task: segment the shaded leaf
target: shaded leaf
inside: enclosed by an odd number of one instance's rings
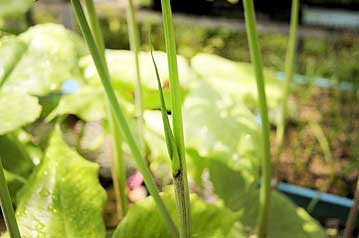
[[[0,136],[0,156],[4,169],[13,174],[21,177],[26,178],[30,175],[34,167],[33,163],[30,156],[26,150],[25,146],[21,144],[16,139],[9,136]]]
[[[241,173],[230,168],[223,163],[211,159],[209,168],[210,170],[210,175],[216,194],[224,201],[226,206],[230,208],[234,211],[238,211],[242,214],[240,221],[248,236],[254,232],[256,228],[259,203],[259,190],[255,184],[245,178]],[[269,222],[269,238],[321,238],[325,237],[325,233],[318,223],[303,209],[295,206],[287,197],[278,192],[273,192],[272,194],[270,215]]]
[[[13,203],[16,203],[16,196],[19,190],[26,184],[27,180],[24,178],[20,176],[10,172],[6,170],[4,170],[5,177],[11,198]]]

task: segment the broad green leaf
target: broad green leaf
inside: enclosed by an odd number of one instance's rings
[[[114,238],[136,238],[140,237],[153,238],[157,238],[172,237],[159,215],[152,198],[150,197],[135,204],[129,211],[124,219],[117,228],[114,234]],[[230,211],[220,205],[208,204],[203,201],[195,195],[191,195],[191,205],[192,221],[193,237],[224,238],[232,238],[227,236],[236,220],[238,219],[239,214]],[[175,199],[172,194],[167,193],[162,195],[162,197],[173,218],[176,218],[176,210]]]
[[[102,89],[88,86],[83,86],[76,92],[72,94],[63,95],[59,103],[55,109],[50,114],[46,120],[51,120],[57,116],[69,114],[73,114],[86,121],[95,121],[103,119],[106,115],[105,111],[104,98],[105,97]]]
[[[132,66],[133,53],[131,51],[121,50],[106,50],[106,57],[108,64],[110,73],[114,86],[126,84],[133,88],[135,84],[135,73]],[[157,90],[156,76],[151,57],[150,52],[140,52],[139,57],[141,68],[142,82],[145,89],[150,89]],[[98,76],[94,67],[92,59],[89,56],[83,57],[80,62],[81,66],[84,70],[85,77],[92,83],[99,84]],[[153,52],[157,64],[160,77],[165,85],[169,82],[166,53],[162,52]],[[187,62],[184,58],[178,56],[180,74],[183,85],[181,86],[186,86],[192,75]]]
[[[133,54],[131,51],[119,50],[106,50],[106,57],[113,85],[115,89],[121,96],[123,98],[133,103],[134,92],[136,80],[135,72],[133,71],[132,62]],[[150,54],[146,52],[141,52],[139,55],[142,85],[143,87],[144,107],[148,109],[160,109],[160,103],[156,81],[156,76]],[[170,105],[169,100],[169,80],[166,54],[162,52],[154,52],[154,56],[157,64],[160,78],[163,80],[164,97],[168,105]],[[100,81],[97,76],[97,72],[92,61],[91,57],[87,56],[81,59],[80,66],[83,70],[84,76],[91,85],[99,85]],[[180,74],[183,89],[185,94],[187,85],[192,77],[192,73],[185,59],[179,56],[178,58]]]
[[[184,102],[183,113],[185,132],[186,144],[188,148],[196,150],[200,156],[209,158],[218,156],[228,158],[228,162],[235,166],[251,161],[251,163],[258,164],[258,159],[260,155],[260,151],[257,144],[261,142],[259,128],[256,122],[256,117],[242,104],[236,102],[234,98],[228,95],[221,96],[213,87],[202,81],[194,86]]]
[[[57,106],[49,115],[47,118],[48,122],[56,117],[56,116],[73,114],[85,121],[96,121],[104,119],[106,117],[105,104],[105,95],[103,89],[100,87],[96,87],[92,85],[82,85],[75,93],[63,95],[59,102]],[[127,100],[121,100],[120,102],[122,106],[128,113],[132,113],[134,109],[133,106]],[[122,94],[118,93],[118,98],[122,99]]]
[[[30,8],[32,4],[35,0],[0,0],[0,18],[6,17],[10,17],[17,16],[23,14],[30,9]]]
[[[50,140],[49,145],[44,158],[24,189],[16,211],[16,215],[22,237],[27,238],[65,237],[68,238],[104,238],[106,233],[103,217],[103,210],[106,199],[106,194],[104,190],[100,185],[98,179],[98,165],[87,161],[74,151],[69,148],[64,142],[59,128],[56,128]]]
[[[6,78],[10,75],[13,69],[21,58],[24,53],[26,50],[27,46],[25,43],[18,39],[14,36],[7,36],[3,38],[2,38],[0,42],[0,69],[1,67],[0,74],[0,87],[1,89],[1,85],[5,82]]]
[[[259,202],[259,190],[253,182],[247,180],[242,173],[229,168],[225,163],[211,159],[209,168],[210,172],[210,176],[215,192],[224,202],[226,206],[234,211],[239,211],[242,215],[240,221],[248,236],[254,232],[256,227],[257,221]],[[269,238],[321,238],[325,237],[325,233],[318,223],[303,209],[295,206],[288,198],[278,192],[272,192],[271,207],[269,222]]]
[[[208,167],[210,175],[211,180],[216,193],[224,202],[227,207],[235,211],[240,210],[243,206],[244,203],[248,202],[253,199],[254,190],[256,193],[256,179],[250,176],[246,176],[246,172],[244,169],[240,170],[235,170],[230,168],[226,163],[226,162],[220,159],[215,159],[211,158],[213,159],[208,160]],[[258,195],[257,193],[254,195]]]
[[[13,67],[12,73],[8,76],[3,88],[6,91],[16,91],[25,92],[34,95],[44,96],[51,92],[59,89],[64,81],[70,79],[78,79],[79,75],[78,66],[78,57],[81,50],[74,40],[73,34],[66,30],[63,26],[54,24],[36,25],[17,37],[27,45],[27,49]]]
[[[231,95],[240,100],[248,106],[254,108],[258,105],[257,95],[256,82],[252,65],[248,63],[231,61],[216,55],[204,54],[199,54],[191,59],[191,65],[195,72],[204,80],[209,83],[223,95]],[[282,92],[281,82],[276,79],[276,72],[265,68],[264,73],[266,84],[266,88],[267,94],[271,96],[268,99],[268,106],[271,108],[277,107],[281,98]]]
[[[0,92],[0,135],[3,135],[7,133],[15,130],[30,123],[35,121],[40,115],[41,111],[41,107],[38,102],[38,98],[30,96],[23,93],[4,92]]]

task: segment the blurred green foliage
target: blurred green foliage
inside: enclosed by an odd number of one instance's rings
[[[297,72],[309,76],[319,76],[340,81],[347,81],[357,83],[359,76],[359,68],[357,67],[359,62],[359,37],[348,33],[340,36],[332,37],[324,37],[303,36],[299,38],[297,65]],[[178,53],[189,59],[198,53],[212,53],[237,61],[249,62],[250,59],[248,46],[245,32],[238,31],[226,28],[209,28],[194,24],[190,25],[186,23],[176,23],[176,32]],[[288,38],[287,35],[279,33],[261,33],[260,38],[264,61],[264,65],[279,71],[283,71]],[[115,17],[111,17],[101,20],[106,42],[107,48],[118,49],[129,49],[127,33],[127,26],[126,21]],[[140,24],[142,49],[148,49],[147,37],[148,32],[151,28],[154,47],[160,50],[165,50],[163,34],[160,24],[150,20]]]

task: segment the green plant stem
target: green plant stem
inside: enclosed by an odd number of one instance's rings
[[[144,121],[143,114],[144,110],[143,105],[143,90],[141,78],[139,59],[139,33],[136,18],[136,13],[134,4],[132,0],[128,0],[128,7],[127,16],[129,36],[131,50],[133,51],[134,62],[135,66],[136,77],[135,98],[135,103],[137,111],[137,123],[139,138],[140,148],[143,150],[145,147],[143,136],[143,125]]]
[[[109,109],[108,112],[108,118],[111,131],[113,136],[112,145],[113,150],[111,170],[114,188],[116,200],[117,215],[120,220],[127,214],[128,208],[128,202],[126,190],[126,168],[124,162],[122,146],[122,138],[121,133],[119,129],[119,125],[116,125],[116,121],[114,116]],[[111,103],[107,102],[107,108],[110,109],[110,104]]]
[[[191,228],[191,224],[190,201],[188,183],[186,163],[183,131],[182,110],[182,98],[178,72],[175,36],[173,25],[171,5],[169,0],[161,0],[163,21],[165,40],[169,70],[170,88],[171,96],[172,114],[173,132],[179,155],[179,167],[178,171],[174,176],[174,181],[176,197],[176,202],[178,214],[180,235],[181,238],[190,238],[192,233]]]
[[[286,123],[287,118],[288,102],[288,98],[290,94],[290,89],[293,78],[294,72],[295,57],[297,40],[297,33],[299,13],[299,0],[293,0],[292,2],[291,17],[289,38],[286,58],[285,65],[286,80],[285,81],[283,93],[281,101],[281,109],[280,120],[278,126],[276,137],[277,147],[277,151],[276,160],[278,161],[283,149],[283,141]]]
[[[102,51],[104,57],[104,54],[105,46],[101,30],[100,25],[96,12],[93,0],[85,0],[85,5],[86,5],[88,20],[89,18],[90,27],[96,43],[98,47]]]
[[[318,191],[316,195],[311,201],[307,207],[307,211],[311,214],[319,200],[321,195],[323,192],[327,192],[336,179],[336,174],[335,163],[331,153],[330,146],[327,138],[325,135],[323,130],[318,123],[311,122],[310,127],[316,137],[318,141],[324,156],[325,162],[329,164],[330,166],[330,176],[328,181],[324,187]]]
[[[267,238],[267,231],[271,197],[271,156],[270,149],[269,126],[267,103],[265,91],[265,86],[262,61],[256,28],[256,21],[253,0],[243,0],[245,14],[246,28],[250,50],[251,59],[254,65],[259,101],[261,120],[261,124],[263,143],[263,152],[261,166],[262,164],[262,173],[260,195],[259,217],[258,226],[258,238]]]
[[[10,196],[5,177],[4,172],[3,166],[0,157],[0,203],[2,212],[4,216],[5,223],[11,238],[21,238],[20,232],[17,223],[14,210],[12,204]]]
[[[116,121],[113,114],[110,109],[110,103],[105,98],[107,111],[107,116],[109,123],[113,141],[112,146],[113,150],[112,159],[112,167],[111,169],[114,188],[116,199],[117,214],[119,219],[123,218],[126,214],[128,209],[128,203],[126,189],[126,171],[124,163],[122,156],[122,140],[121,135],[119,129],[118,130],[119,125],[116,125]],[[104,42],[99,22],[97,17],[93,0],[87,0],[85,1],[87,12],[87,16],[90,23],[90,27],[96,43],[97,47],[101,52],[101,57],[103,61],[106,66],[105,47]]]
[[[83,35],[87,43],[105,91],[113,115],[117,125],[120,125],[120,130],[124,136],[139,170],[143,176],[145,183],[157,206],[166,224],[174,237],[178,237],[178,231],[163,201],[160,196],[151,173],[142,156],[139,148],[131,131],[128,123],[121,108],[111,83],[107,66],[101,58],[101,54],[92,35],[79,0],[71,0],[72,4]]]
[[[351,209],[347,220],[345,229],[344,234],[344,238],[351,238],[352,236],[353,229],[355,224],[358,212],[359,206],[359,175],[358,178],[356,186],[354,200],[353,205]]]

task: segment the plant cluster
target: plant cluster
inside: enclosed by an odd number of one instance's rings
[[[79,0],[71,0],[72,5],[84,39],[58,25],[48,24],[35,26],[18,36],[7,36],[0,40],[0,63],[3,69],[0,76],[0,157],[4,167],[0,166],[0,200],[8,230],[2,237],[74,237],[149,237],[209,237],[224,238],[265,237],[324,238],[325,233],[318,223],[303,209],[295,206],[288,198],[271,188],[271,157],[269,135],[270,121],[275,122],[268,112],[282,107],[282,124],[288,118],[286,105],[292,72],[297,14],[293,14],[292,34],[287,61],[288,77],[284,97],[273,72],[263,67],[256,29],[254,5],[252,0],[244,0],[248,39],[252,64],[233,62],[214,55],[200,54],[191,59],[191,67],[185,59],[177,55],[170,0],[162,0],[163,27],[167,52],[139,52],[138,32],[134,9],[130,0],[129,15],[132,51],[105,50],[101,32],[92,0],[85,1],[86,12]],[[112,142],[112,178],[115,189],[120,222],[114,230],[107,230],[103,216],[106,194],[98,179],[99,164],[85,160],[86,155],[104,145],[107,134]],[[150,196],[128,206],[126,183],[127,173],[126,167],[136,168],[141,174]],[[85,143],[86,124],[98,120],[107,132]],[[75,114],[78,123],[74,126],[68,125],[70,116]],[[160,190],[156,182],[159,177],[165,182]],[[294,0],[293,12],[297,12],[298,1]],[[12,209],[12,204],[16,205],[16,214]],[[267,103],[267,92],[271,93]]]

